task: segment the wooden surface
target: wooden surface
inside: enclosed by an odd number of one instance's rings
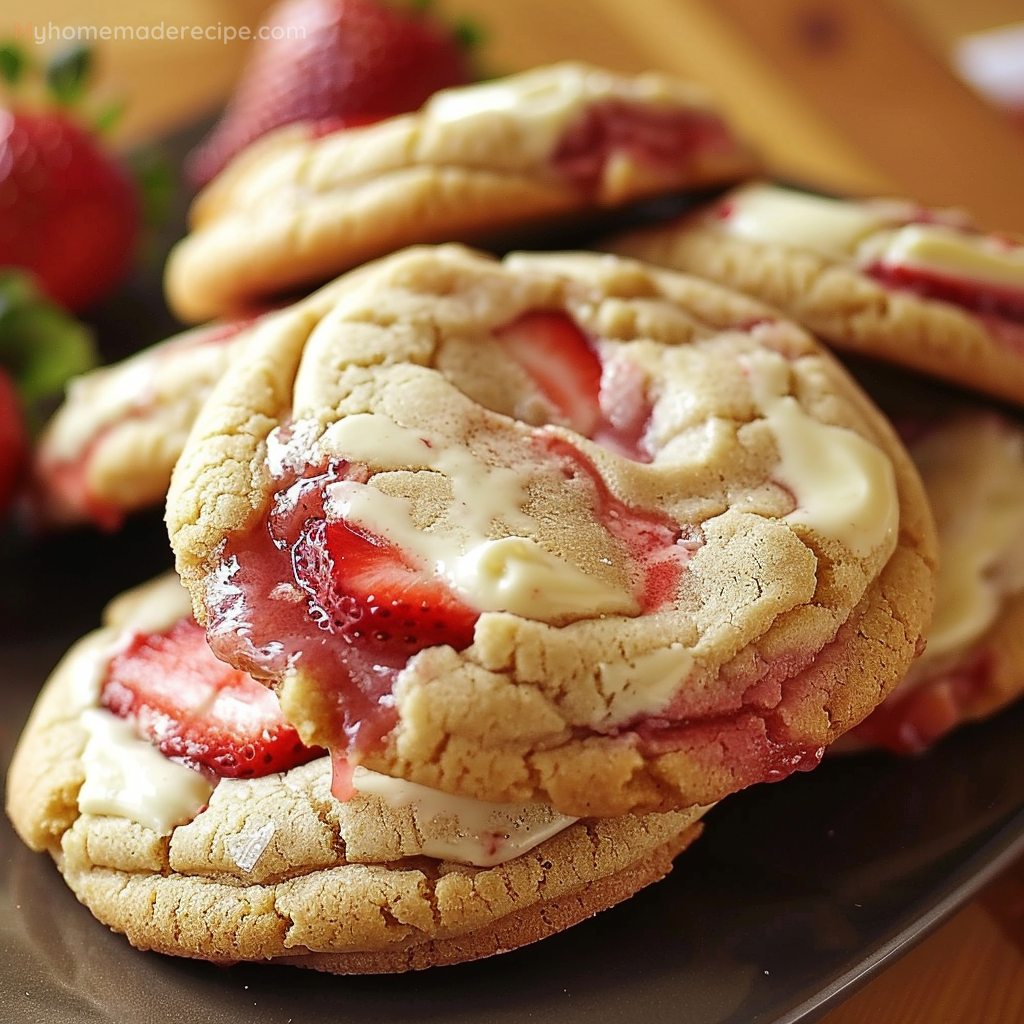
[[[1020,0],[810,0],[440,0],[444,10],[475,16],[491,34],[485,57],[498,72],[567,57],[585,58],[623,71],[655,67],[699,78],[716,92],[724,109],[780,175],[835,191],[902,193],[927,202],[967,206],[988,226],[1024,231],[1024,135],[963,87],[946,70],[946,54],[959,34],[1024,19]],[[826,1024],[1012,1024],[1024,1021],[1024,864],[1015,865],[942,928],[825,1018]],[[120,42],[101,49],[106,89],[132,98],[124,139],[131,142],[167,130],[217,106],[243,62],[247,47],[242,43],[149,41]],[[256,25],[267,0],[150,0],[144,7],[131,0],[36,0],[30,7],[34,25]]]

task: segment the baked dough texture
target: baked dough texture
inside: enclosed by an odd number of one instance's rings
[[[673,858],[697,836],[704,809],[576,822],[531,850],[495,867],[482,868],[405,853],[419,838],[413,810],[364,793],[343,804],[330,795],[330,760],[324,757],[287,772],[248,780],[221,780],[201,813],[164,832],[119,815],[80,812],[77,799],[89,766],[83,755],[89,737],[82,713],[95,706],[100,682],[96,673],[126,635],[153,614],[145,609],[174,583],[166,579],[129,593],[112,605],[103,626],[70,649],[45,686],[17,747],[7,779],[7,810],[20,836],[33,850],[49,852],[76,896],[103,922],[141,948],[228,964],[242,960],[270,960],[337,973],[387,973],[460,962],[510,950],[560,931],[629,896],[669,872]]]
[[[786,244],[732,234],[722,211],[744,194],[742,188],[728,194],[695,214],[613,238],[601,248],[703,277],[738,290],[776,307],[836,348],[890,362],[1019,405],[1024,403],[1024,360],[1020,351],[1024,327],[999,323],[954,303],[887,286],[864,272],[856,260],[855,249],[828,251],[802,244]],[[927,217],[970,229],[966,216],[953,211],[925,211],[911,203],[881,200],[843,205],[887,211],[891,225],[918,223]]]
[[[653,194],[737,181],[755,172],[754,159],[731,135],[699,87],[653,72],[630,78],[581,64],[558,64],[494,82],[439,92],[417,113],[318,137],[304,124],[270,134],[239,156],[197,199],[191,212],[191,234],[174,249],[167,265],[166,292],[174,312],[190,322],[226,314],[260,297],[295,294],[365,261],[413,243],[496,239],[535,224],[619,206]]]
[[[469,647],[430,646],[411,657],[394,682],[394,719],[381,744],[358,755],[368,768],[445,791],[496,801],[540,800],[572,816],[614,815],[711,803],[741,787],[814,765],[827,745],[866,716],[908,670],[931,614],[936,557],[934,528],[918,476],[891,427],[835,360],[806,333],[757,302],[698,279],[596,254],[512,255],[500,263],[457,246],[408,250],[368,267],[325,316],[301,308],[266,319],[204,407],[174,473],[166,513],[172,544],[199,618],[216,632],[225,566],[265,526],[283,486],[280,469],[306,476],[332,465],[358,466],[361,476],[345,492],[409,511],[414,533],[469,547],[465,509],[489,508],[483,546],[513,536],[588,581],[588,592],[613,595],[611,611],[583,598],[578,615],[539,607],[482,611]],[[560,311],[593,340],[608,380],[631,379],[650,407],[644,440],[651,461],[628,458],[573,431],[545,403],[531,377],[494,337],[508,324],[535,310]],[[628,542],[608,527],[609,499],[672,523],[679,534],[671,554],[685,562],[671,597],[642,615],[613,596],[628,594],[636,567]],[[333,696],[297,658],[270,673],[286,714],[306,741],[336,747],[330,719]],[[294,580],[277,579],[276,599],[297,596]],[[499,493],[519,493],[517,502],[494,504]]]

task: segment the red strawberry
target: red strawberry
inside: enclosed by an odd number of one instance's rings
[[[142,730],[165,755],[221,777],[254,777],[284,771],[323,753],[303,745],[295,729],[283,718],[275,694],[249,676],[218,661],[207,645],[204,631],[190,618],[184,618],[164,633],[135,635],[128,647],[113,658],[101,692],[101,704],[122,717],[134,716]]]
[[[21,401],[12,379],[4,369],[0,368],[0,512],[6,509],[21,480],[27,461],[30,444]]]
[[[600,360],[584,334],[569,316],[558,310],[536,310],[527,313],[495,332],[497,337],[511,354],[526,370],[555,409],[576,432],[588,437],[592,436],[603,418],[599,402],[602,368]]]
[[[394,545],[341,521],[310,521],[294,551],[294,576],[310,595],[315,613],[323,616],[323,625],[340,636],[355,650],[367,651],[373,664],[402,667],[411,655],[429,646],[448,645],[461,649],[471,645],[478,612],[462,602],[443,580],[417,565]]]
[[[33,271],[45,292],[55,301],[76,311],[87,307],[110,292],[128,269],[140,226],[140,205],[136,186],[127,173],[102,149],[95,136],[60,112],[36,113],[0,109],[0,265],[13,265]]]
[[[341,118],[340,126],[363,123],[418,109],[431,94],[442,88],[464,84],[471,80],[468,63],[455,35],[417,11],[401,11],[371,0],[286,0],[274,8],[242,78],[222,120],[189,159],[188,176],[198,186],[212,179],[233,156],[268,131],[291,122]]]

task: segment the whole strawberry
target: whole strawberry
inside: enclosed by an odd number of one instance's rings
[[[66,74],[62,86],[54,91],[56,108],[36,109],[10,99],[0,110],[0,266],[12,266],[30,270],[48,297],[74,311],[85,309],[109,293],[124,275],[131,262],[140,227],[140,204],[137,186],[131,176],[109,155],[94,132],[77,121],[70,112],[71,102],[81,91],[80,80],[68,85]],[[8,85],[18,84],[24,67],[9,60],[2,65]],[[88,62],[79,59],[75,75],[84,78]],[[6,46],[3,56],[9,58],[14,51]]]
[[[330,120],[334,128],[361,124],[417,109],[435,90],[468,83],[472,77],[465,51],[466,35],[442,26],[420,10],[404,11],[373,0],[285,0],[272,9],[263,38],[257,41],[250,61],[222,119],[189,159],[188,175],[195,185],[204,184],[217,174],[232,157],[269,130],[292,122]]]

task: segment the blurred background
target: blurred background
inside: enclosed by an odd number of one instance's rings
[[[1024,4],[1017,0],[699,0],[438,0],[437,7],[448,16],[472,18],[485,31],[482,60],[495,74],[568,57],[587,59],[624,72],[654,67],[701,80],[712,90],[733,123],[783,179],[834,192],[902,194],[929,204],[967,206],[985,226],[1024,232]],[[120,136],[125,145],[158,135],[214,111],[224,100],[247,54],[249,43],[227,37],[224,27],[258,26],[269,0],[151,0],[143,6],[127,0],[11,0],[5,35],[31,24],[37,37],[48,28],[87,24],[134,27],[168,25],[220,27],[220,40],[121,39],[98,44],[104,89],[129,101]]]

